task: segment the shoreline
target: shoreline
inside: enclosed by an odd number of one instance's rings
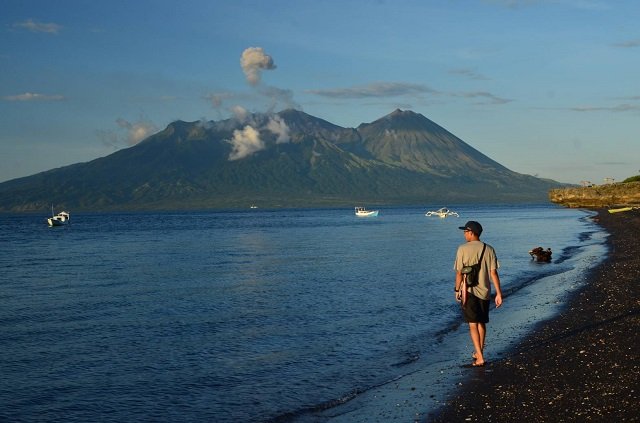
[[[458,319],[458,324],[449,331],[444,338],[436,340],[433,351],[424,352],[429,355],[418,362],[416,366],[407,368],[405,373],[392,380],[358,393],[336,406],[311,409],[285,421],[308,423],[321,423],[420,422],[443,409],[449,400],[464,389],[470,378],[475,378],[478,369],[470,369],[472,346],[469,338],[467,325]],[[608,254],[608,232],[593,221],[598,213],[592,210],[579,219],[587,226],[574,227],[580,240],[576,246],[569,245],[570,253],[562,252],[556,260],[557,266],[545,274],[538,274],[530,282],[523,281],[504,290],[507,300],[504,307],[491,313],[490,338],[487,355],[489,364],[483,371],[491,372],[492,364],[510,356],[515,349],[545,322],[550,322],[564,310],[570,299],[579,293],[589,281],[587,275],[605,261]]]
[[[479,422],[548,421],[566,422],[581,421],[640,421],[636,406],[639,402],[640,360],[636,339],[640,321],[639,279],[640,275],[640,247],[636,235],[640,233],[640,210],[610,215],[606,210],[598,209],[594,218],[610,235],[606,242],[609,249],[608,258],[588,272],[586,287],[574,292],[563,311],[552,319],[541,324],[508,354],[491,362],[484,368],[472,369],[459,388],[445,401],[443,406],[427,415],[424,421],[433,423],[467,421]]]

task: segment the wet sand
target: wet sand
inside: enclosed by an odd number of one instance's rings
[[[556,318],[541,325],[512,351],[482,368],[469,369],[469,374],[457,392],[447,399],[444,406],[425,417],[425,422],[603,422],[640,422],[640,348],[638,344],[640,326],[640,210],[611,214],[604,210],[598,210],[598,216],[594,218],[611,234],[608,243],[610,250],[608,258],[588,274],[589,283],[574,294],[567,307]]]

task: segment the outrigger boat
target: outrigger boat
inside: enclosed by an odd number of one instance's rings
[[[378,216],[378,210],[367,210],[363,207],[355,207],[355,215],[359,217],[374,217]]]
[[[425,216],[437,216],[441,218],[445,218],[449,216],[459,217],[459,214],[444,207],[434,211],[429,211],[425,213]]]

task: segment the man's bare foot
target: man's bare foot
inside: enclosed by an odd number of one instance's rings
[[[472,353],[472,357],[474,361],[476,361],[478,357],[475,351]]]

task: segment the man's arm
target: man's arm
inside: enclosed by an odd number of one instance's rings
[[[496,293],[495,298],[496,309],[502,305],[502,295],[501,290],[500,279],[498,274],[497,269],[491,269],[490,274]]]
[[[461,297],[459,292],[461,288],[462,279],[462,275],[460,271],[456,271],[455,283],[454,290],[456,301],[460,301]]]

